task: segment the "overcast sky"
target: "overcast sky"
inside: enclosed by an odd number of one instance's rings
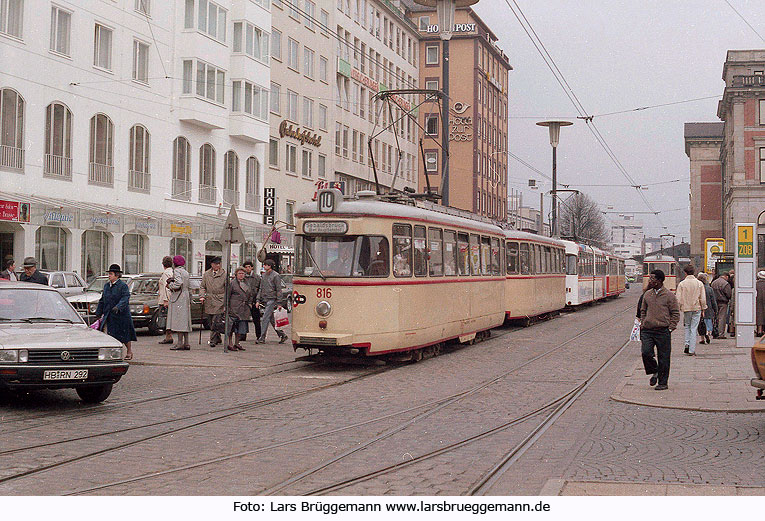
[[[724,86],[721,76],[727,49],[765,49],[765,43],[724,0],[596,0],[582,1],[558,0],[516,0],[589,116],[722,94]],[[629,184],[581,119],[574,119],[579,115],[504,0],[480,0],[474,8],[495,33],[514,70],[509,72],[510,151],[549,176],[551,171],[551,151],[547,129],[535,125],[543,119],[564,118],[575,122],[574,126],[562,129],[558,155],[558,183],[570,184]],[[639,184],[683,179],[679,182],[652,186],[643,192],[666,228],[652,215],[636,215],[644,224],[649,237],[668,232],[676,234],[678,243],[689,235],[689,161],[684,151],[683,128],[684,122],[717,121],[716,110],[718,98],[595,118],[594,122],[630,176]],[[580,187],[606,209],[609,204],[618,212],[650,211],[633,187]],[[548,191],[552,183],[512,158],[509,164],[510,189],[524,189],[524,205],[539,206],[539,192],[523,188],[532,177]],[[765,35],[765,4],[760,0],[728,0],[760,34]]]

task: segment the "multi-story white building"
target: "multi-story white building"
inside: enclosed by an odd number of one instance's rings
[[[417,88],[418,66],[418,35],[416,26],[408,19],[405,9],[399,0],[336,0],[331,19],[335,41],[333,71],[334,100],[330,107],[330,124],[334,126],[334,148],[332,160],[335,181],[340,182],[347,195],[360,190],[374,189],[373,159],[381,187],[390,188],[397,171],[394,188],[400,190],[406,187],[417,188],[418,133],[416,117],[407,117],[404,113],[421,100],[409,95],[397,96],[389,106],[374,98],[377,93],[392,89]],[[371,137],[371,153],[368,143]]]
[[[642,222],[636,221],[634,215],[620,215],[616,218],[611,220],[610,225],[611,243],[614,249],[614,253],[628,257],[644,254],[643,247],[644,232]]]
[[[102,273],[111,262],[121,263],[125,272],[158,271],[163,255],[184,254],[192,273],[200,273],[211,256],[221,254],[220,234],[228,205],[236,204],[249,244],[233,249],[234,263],[252,255],[264,236],[262,190],[268,137],[269,37],[272,22],[267,0],[126,0],[90,1],[2,0],[0,17],[1,99],[0,197],[11,210],[0,217],[0,256],[13,255],[17,261],[35,254],[42,268],[76,270],[88,277]]]

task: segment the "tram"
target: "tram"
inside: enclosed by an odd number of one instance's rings
[[[643,292],[647,289],[651,272],[658,269],[665,273],[664,287],[672,291],[676,290],[678,278],[680,271],[680,265],[674,257],[663,255],[649,255],[644,258],[643,269]]]
[[[566,260],[566,270],[565,295],[566,305],[573,307],[608,298],[616,297],[625,291],[625,260],[621,257],[592,246],[581,244],[568,240],[564,240]]]

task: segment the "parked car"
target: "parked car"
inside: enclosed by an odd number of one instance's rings
[[[68,297],[76,295],[80,295],[84,292],[87,285],[85,281],[75,272],[69,271],[50,271],[40,270],[41,273],[45,274],[48,278],[48,284],[59,291],[64,297]]]
[[[95,321],[95,312],[105,284],[108,283],[108,276],[104,275],[95,278],[85,289],[84,293],[68,297],[67,299],[77,311],[86,323],[90,324]],[[128,285],[128,289],[132,291],[132,280],[139,275],[123,275],[122,280]]]
[[[292,300],[293,296],[293,274],[285,274],[281,276],[282,284],[282,288],[283,294],[287,295],[286,304],[286,308],[288,312],[292,311],[293,304]]]
[[[156,274],[144,274],[133,279],[130,302],[130,308],[135,328],[148,327],[150,334],[159,334],[164,330],[160,325],[160,308],[158,304],[160,272]],[[191,276],[189,282],[191,293],[191,308],[192,324],[202,324],[205,328],[209,327],[206,322],[206,318],[203,313],[199,294],[201,282],[201,276]]]
[[[59,292],[52,288],[36,284],[17,282],[10,282],[0,285],[0,392],[7,390],[74,388],[82,400],[87,403],[98,403],[108,398],[114,384],[127,372],[129,364],[123,360],[127,350],[122,343],[99,331],[89,328],[74,309]]]

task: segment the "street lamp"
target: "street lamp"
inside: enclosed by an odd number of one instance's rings
[[[449,206],[449,87],[449,41],[452,37],[456,8],[462,8],[476,4],[479,0],[413,0],[416,4],[436,8],[438,21],[439,35],[442,42],[442,55],[443,59],[442,74],[442,91],[444,95],[442,99],[442,202],[443,206]]]
[[[559,140],[561,126],[569,126],[574,123],[567,121],[545,121],[543,122],[538,122],[537,125],[549,128],[550,142],[552,149],[552,181],[553,187],[551,192],[553,197],[552,212],[552,226],[551,235],[554,237],[558,236],[557,219],[557,176],[556,163],[557,159],[556,152]]]

